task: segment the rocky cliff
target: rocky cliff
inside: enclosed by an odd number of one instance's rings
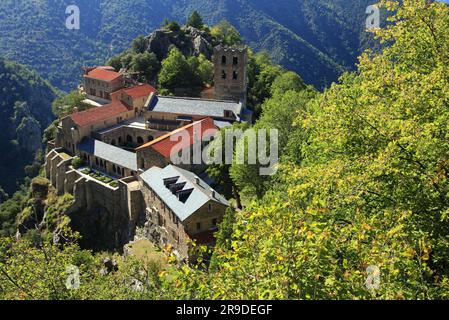
[[[181,50],[184,55],[193,55],[198,56],[203,53],[209,60],[213,52],[212,40],[209,34],[205,32],[192,27],[188,27],[183,31],[174,31],[162,29],[157,30],[150,34],[146,39],[147,52],[154,52],[160,61],[166,58],[171,48],[174,46]]]
[[[17,190],[17,186],[26,174],[24,168],[32,163],[37,151],[41,148],[42,134],[44,129],[51,123],[54,118],[51,109],[51,104],[56,95],[55,90],[35,73],[20,65],[0,58],[0,101],[0,147],[2,151],[0,158],[0,188],[10,195]]]

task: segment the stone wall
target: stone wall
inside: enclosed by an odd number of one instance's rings
[[[214,201],[210,201],[202,207],[193,215],[184,221],[184,225],[187,232],[192,236],[199,233],[216,229],[219,224],[221,223],[227,207],[222,204],[218,203]],[[197,224],[201,227],[199,229]]]
[[[53,150],[46,156],[45,171],[46,175],[59,194],[69,193],[74,196],[74,204],[67,213],[71,220],[71,226],[73,230],[80,232],[82,238],[80,242],[83,247],[94,250],[121,250],[125,244],[133,238],[137,222],[143,211],[144,206],[139,184],[135,178],[131,177],[119,180],[118,187],[113,187],[81,173],[70,166],[72,158],[67,158],[67,155],[60,150]]]
[[[112,81],[106,81],[85,77],[84,80],[84,89],[87,94],[101,98],[111,100],[110,94],[124,87],[125,82],[122,76]]]
[[[217,229],[217,225],[221,223],[227,207],[214,201],[210,201],[203,206],[186,220],[182,222],[179,219],[149,187],[139,178],[140,188],[142,191],[144,203],[146,207],[146,222],[144,226],[144,235],[150,240],[162,247],[171,245],[180,259],[187,260],[191,258],[189,254],[191,247],[190,243],[191,236],[208,231],[212,231]]]
[[[146,222],[144,226],[144,234],[148,239],[162,247],[169,245],[171,245],[175,251],[175,254],[181,259],[188,259],[190,247],[188,243],[189,237],[184,228],[184,226],[168,207],[147,187],[143,181],[140,181],[141,188],[145,205],[146,205]]]
[[[96,133],[93,136],[95,139],[100,140],[108,144],[119,146],[123,146],[127,145],[131,147],[137,147],[143,144],[151,141],[166,133],[159,131],[150,129],[140,128],[124,125],[113,128]]]
[[[248,56],[246,48],[231,48],[218,46],[214,51],[213,61],[214,65],[214,75],[215,97],[216,99],[240,101],[246,101],[247,79],[247,70]]]
[[[138,150],[137,151],[137,167],[141,170],[147,170],[155,166],[160,167],[158,168],[163,168],[169,164],[170,164],[170,159],[167,159],[150,147]]]

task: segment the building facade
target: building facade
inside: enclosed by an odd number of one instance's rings
[[[222,100],[228,100],[242,102],[244,106],[246,105],[247,89],[248,80],[247,75],[248,53],[246,47],[235,47],[217,46],[214,50],[213,60],[214,66],[214,81],[215,99]]]

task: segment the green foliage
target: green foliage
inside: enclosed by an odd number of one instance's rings
[[[0,204],[6,200],[7,198],[8,200],[8,195],[0,186]]]
[[[250,126],[246,123],[235,123],[230,127],[226,127],[220,130],[218,138],[213,141],[210,145],[211,151],[211,157],[218,160],[213,164],[208,166],[207,173],[218,185],[223,186],[223,193],[229,198],[233,197],[236,201],[238,207],[241,207],[240,191],[238,187],[231,178],[230,173],[231,164],[226,157],[225,151],[226,141],[226,132],[230,132],[227,134],[231,136],[229,133],[236,133],[236,137],[232,139],[233,150],[236,150],[236,146],[239,139],[238,132],[243,133]]]
[[[75,90],[65,95],[62,95],[53,101],[52,106],[52,111],[56,116],[61,117],[68,115],[72,113],[75,107],[80,111],[86,110],[90,108],[90,105],[83,102],[86,99],[83,93],[82,94],[79,90]]]
[[[171,31],[177,32],[181,31],[181,27],[177,21],[173,20],[164,25],[164,28]]]
[[[186,26],[190,26],[198,29],[202,29],[204,25],[203,19],[202,18],[198,11],[195,10],[189,17],[187,21]]]
[[[213,80],[214,72],[214,66],[212,62],[208,60],[207,60],[205,56],[201,54],[197,59],[198,59],[198,64],[196,70],[197,76],[202,85],[208,84],[212,84]]]
[[[201,56],[198,58],[191,55],[187,60],[178,48],[174,47],[171,50],[167,58],[162,61],[162,67],[159,76],[159,84],[163,90],[165,89],[171,92],[176,88],[190,88],[204,84],[202,83],[210,82],[212,77],[210,72],[213,71],[211,64],[208,60]]]
[[[447,75],[448,57],[443,48],[449,46],[449,8],[443,4],[408,0],[402,1],[380,1],[382,5],[396,13],[392,21],[401,21],[375,33],[391,45],[381,54],[365,53],[360,60],[359,73],[342,76],[341,82],[312,100],[295,122],[307,132],[307,143],[291,141],[302,145],[302,162],[298,164],[284,160],[276,181],[261,201],[237,215],[232,238],[232,249],[219,252],[214,258],[219,268],[208,274],[191,270],[185,286],[197,290],[197,280],[209,284],[201,291],[190,291],[193,296],[238,299],[442,299],[448,298],[449,230],[447,226],[448,192],[447,156],[449,147],[446,131],[448,125],[447,92],[448,82]],[[380,268],[380,287],[370,290],[365,284],[368,279],[367,269],[371,264]],[[295,134],[288,139],[297,139]]]
[[[154,53],[144,52],[146,53],[140,53],[133,56],[131,62],[129,66],[131,71],[135,72],[139,74],[138,80],[148,83],[149,82],[156,77],[157,73],[161,67],[159,61]]]
[[[163,299],[167,297],[185,299],[449,299],[449,230],[448,223],[449,165],[449,146],[448,73],[449,57],[445,49],[449,47],[449,8],[444,4],[422,0],[382,1],[381,5],[395,13],[390,26],[375,32],[388,45],[382,53],[367,52],[361,56],[358,72],[341,76],[340,83],[321,93],[297,85],[290,86],[288,79],[299,79],[278,69],[263,55],[253,59],[250,81],[255,85],[254,100],[260,99],[261,115],[254,129],[278,128],[282,156],[278,174],[267,181],[261,181],[248,170],[240,166],[238,174],[233,174],[234,166],[211,167],[210,172],[221,181],[245,176],[244,181],[257,183],[243,187],[258,196],[245,210],[227,213],[218,234],[218,244],[208,270],[204,264],[179,267],[170,278],[156,263],[144,265],[135,259],[120,261],[119,271],[103,275],[100,271],[99,257],[81,250],[72,241],[58,248],[36,230],[20,241],[0,237],[0,296],[6,299],[77,299],[94,298]],[[0,218],[8,217],[19,211],[30,217],[33,207],[19,194],[1,205]],[[82,285],[79,290],[65,290],[65,268],[69,263],[80,267]],[[177,56],[179,65],[169,60],[166,75],[177,75],[181,67],[195,64],[173,50],[170,55]],[[380,269],[380,286],[373,290],[366,286],[369,265]],[[132,290],[137,280],[143,290]],[[222,145],[219,138],[214,143]]]
[[[34,198],[45,199],[48,194],[49,189],[50,185],[50,181],[48,179],[41,177],[36,177],[31,180],[31,187],[32,195]]]
[[[72,161],[72,165],[75,169],[79,169],[80,167],[85,166],[85,163],[83,159],[82,161],[82,159],[78,157],[74,157]]]
[[[114,56],[107,61],[107,65],[110,66],[112,66],[116,71],[120,71],[123,66],[122,63],[122,55],[116,55],[118,56]]]
[[[165,16],[182,22],[195,10],[201,13],[206,23],[213,24],[219,19],[225,19],[231,22],[254,48],[256,51],[269,50],[276,62],[299,73],[306,82],[321,88],[336,80],[344,70],[353,68],[356,59],[364,47],[370,46],[370,36],[364,29],[366,7],[374,2],[367,0],[321,0],[311,1],[285,0],[277,3],[257,0],[240,1],[228,0],[221,0],[219,4],[214,0],[191,0],[187,6],[184,0],[169,0],[165,1],[143,0],[130,2],[119,0],[103,0],[89,1],[85,0],[77,2],[82,14],[82,32],[68,31],[63,20],[66,7],[72,3],[68,0],[39,1],[39,14],[36,14],[35,1],[24,1],[18,7],[13,0],[0,1],[0,29],[6,33],[0,39],[0,55],[27,65],[36,70],[53,85],[67,92],[76,88],[82,77],[80,70],[83,65],[94,65],[103,64],[111,57],[125,50],[131,41],[140,35],[147,35],[159,28]]]
[[[230,46],[240,44],[242,40],[241,36],[237,29],[231,25],[228,21],[223,20],[211,28],[211,34],[215,40],[217,44],[221,44]]]
[[[7,194],[12,194],[16,191],[26,175],[32,175],[36,173],[36,150],[32,151],[28,147],[33,140],[33,146],[39,148],[35,144],[39,142],[41,133],[39,131],[48,126],[54,118],[50,106],[56,94],[54,89],[34,72],[18,64],[0,58],[0,89],[2,93],[0,101],[0,134],[0,149],[4,151],[0,159],[0,186]],[[23,169],[28,166],[26,173]]]
[[[291,90],[295,91],[299,91],[304,90],[306,86],[303,81],[297,73],[291,71],[287,71],[276,78],[273,82],[271,86],[271,96],[287,93],[286,92]]]
[[[267,52],[260,52],[254,55],[250,51],[248,71],[248,77],[249,81],[248,86],[248,104],[253,109],[256,120],[260,116],[261,110],[261,104],[271,96],[271,89],[274,81],[285,72],[282,67],[273,63],[271,58]]]
[[[232,241],[232,237],[234,230],[234,225],[236,222],[236,211],[232,208],[228,208],[223,218],[222,222],[219,226],[219,231],[215,234],[217,241],[216,246],[216,250],[224,249],[227,250],[231,249]]]
[[[14,235],[16,231],[15,221],[17,216],[18,216],[26,205],[28,200],[29,190],[29,184],[30,182],[28,178],[19,190],[12,195],[9,199],[4,202],[0,204],[0,236],[5,236]]]
[[[141,35],[132,41],[131,45],[131,49],[133,52],[137,54],[141,54],[145,52],[147,48],[147,44],[146,39],[145,37]],[[117,70],[119,70],[118,68]]]

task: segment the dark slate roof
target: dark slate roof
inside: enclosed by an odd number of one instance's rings
[[[211,200],[227,206],[229,205],[226,199],[215,190],[215,198],[213,195],[213,191],[209,185],[198,177],[199,181],[197,185],[196,180],[197,176],[193,173],[172,165],[170,165],[162,169],[154,167],[140,175],[141,178],[177,216],[182,221],[184,221],[199,209]],[[181,190],[193,190],[185,203],[181,201],[165,186],[164,181],[173,177],[174,183],[179,184],[185,184]]]
[[[242,104],[237,102],[220,100],[211,100],[192,98],[173,97],[159,96],[155,96],[152,100],[149,106],[149,111],[173,113],[177,114],[190,115],[206,116],[214,118],[223,118],[225,109],[233,112],[237,120],[240,120],[240,116],[243,110]]]
[[[81,143],[77,144],[77,149],[84,152],[88,153],[122,167],[124,167],[137,172],[137,159],[136,154],[122,149],[91,138],[84,138]]]

